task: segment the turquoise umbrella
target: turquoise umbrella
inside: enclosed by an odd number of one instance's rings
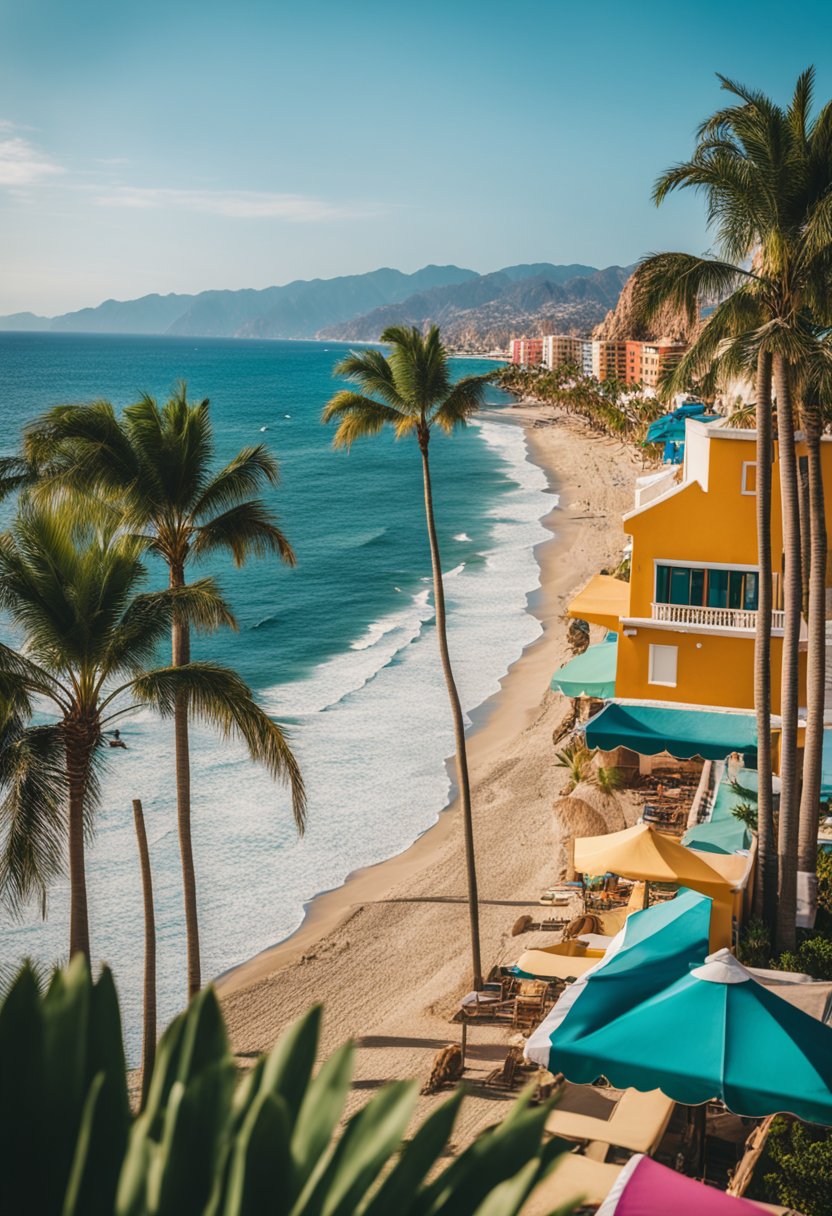
[[[760,985],[729,951],[723,948],[660,991],[651,991],[604,1024],[582,1018],[581,1007],[602,969],[587,979],[584,991],[557,1026],[556,1007],[531,1038],[536,1060],[545,1041],[548,1051],[546,1067],[578,1083],[590,1083],[603,1074],[616,1087],[649,1091],[659,1088],[671,1099],[693,1106],[718,1098],[736,1114],[753,1118],[784,1112],[814,1123],[832,1126],[832,1029]],[[555,1027],[547,1034],[547,1022]]]
[[[617,658],[617,635],[609,633],[603,642],[589,646],[585,651],[571,660],[555,673],[551,681],[551,687],[569,697],[589,696],[601,699],[609,699],[614,695]]]
[[[751,844],[751,835],[747,827],[734,816],[728,818],[713,818],[709,821],[695,826],[687,831],[682,838],[683,844],[701,851],[727,854],[749,849]]]

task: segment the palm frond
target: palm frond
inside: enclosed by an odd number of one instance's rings
[[[299,832],[303,832],[306,816],[306,794],[300,769],[283,730],[256,702],[250,689],[236,672],[218,665],[206,663],[193,663],[182,666],[162,668],[145,673],[131,682],[130,689],[138,701],[154,706],[162,716],[172,717],[178,697],[187,696],[190,711],[194,717],[218,730],[224,738],[237,737],[244,741],[253,760],[262,764],[273,778],[283,781],[290,787],[295,822]]]
[[[346,379],[357,386],[365,396],[375,395],[388,407],[402,414],[409,413],[410,405],[399,393],[390,363],[382,351],[373,348],[360,352],[352,352],[337,364],[333,372],[334,376]]]
[[[295,554],[286,536],[277,524],[277,519],[260,500],[249,500],[236,505],[199,525],[192,534],[191,551],[196,559],[213,552],[224,551],[231,553],[236,566],[242,566],[250,555],[261,557],[277,554],[286,565],[294,566],[296,562]]]
[[[448,433],[458,426],[464,425],[479,412],[482,407],[486,388],[492,378],[491,374],[465,377],[454,384],[439,406],[430,417],[429,421]]]
[[[216,511],[225,511],[240,504],[247,498],[260,492],[265,485],[278,485],[279,477],[277,461],[267,447],[263,444],[244,448],[221,470],[213,476],[193,505],[192,512],[195,519],[199,520]]]
[[[356,440],[380,433],[386,424],[392,426],[398,437],[416,425],[418,417],[399,410],[366,396],[347,390],[341,390],[335,394],[325,406],[322,415],[322,423],[328,423],[336,419],[338,423],[333,439],[333,446],[349,449]]]
[[[17,914],[35,897],[45,904],[46,891],[64,871],[65,803],[67,793],[63,732],[58,725],[31,726],[16,713],[5,714],[0,731],[0,898],[12,914]]]

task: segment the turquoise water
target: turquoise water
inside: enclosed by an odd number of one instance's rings
[[[240,750],[197,728],[193,733],[193,807],[204,973],[213,976],[292,933],[313,895],[341,884],[352,870],[398,853],[434,822],[450,793],[444,759],[452,752],[452,735],[436,649],[418,452],[414,444],[384,436],[358,445],[348,454],[331,450],[331,433],[318,422],[322,406],[333,390],[332,367],[347,347],[306,343],[4,334],[0,336],[0,452],[14,451],[21,423],[54,403],[106,397],[121,407],[144,391],[163,398],[178,377],[187,380],[191,398],[211,397],[218,461],[229,459],[243,445],[266,441],[281,461],[281,486],[268,494],[296,551],[298,567],[289,571],[275,560],[250,562],[241,572],[220,558],[209,563],[237,614],[240,630],[197,640],[193,652],[238,668],[267,709],[289,725],[309,790],[309,829],[301,841],[295,835],[287,798]],[[450,618],[450,643],[465,710],[469,713],[496,691],[506,669],[540,629],[525,607],[539,579],[533,549],[546,535],[539,519],[553,506],[543,473],[528,461],[522,429],[494,415],[449,440],[436,436],[431,457]],[[89,868],[93,952],[113,965],[126,1011],[129,1050],[134,1056],[138,1042],[142,951],[140,888],[129,801],[141,796],[148,821],[158,923],[160,1012],[163,1023],[181,1004],[185,986],[182,913],[178,869],[171,729],[145,712],[121,724],[128,749],[111,755]],[[34,910],[19,923],[0,922],[0,951],[5,961],[28,953],[51,962],[66,949],[67,891],[64,883],[53,891],[45,924]],[[484,363],[458,361],[457,373],[488,370]],[[506,399],[489,389],[495,406]]]

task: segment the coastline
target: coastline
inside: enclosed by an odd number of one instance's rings
[[[216,982],[235,1049],[244,1059],[269,1048],[283,1027],[315,1000],[325,1004],[324,1050],[328,1051],[349,1035],[359,1037],[358,1074],[353,1099],[386,1080],[404,1076],[427,1077],[435,1051],[460,1033],[448,1021],[456,1001],[469,986],[467,959],[468,938],[460,818],[453,802],[415,842],[397,856],[351,874],[342,886],[318,896],[307,907],[303,922],[293,935],[220,976]],[[600,567],[616,561],[623,545],[619,516],[631,500],[637,462],[619,444],[591,435],[579,421],[533,403],[507,408],[506,424],[521,422],[525,428],[529,459],[542,468],[558,501],[542,521],[551,535],[536,548],[541,583],[526,605],[543,627],[501,679],[501,688],[477,710],[469,739],[480,891],[484,969],[512,954],[510,927],[523,911],[538,911],[537,895],[556,875],[550,806],[565,778],[552,763],[552,733],[569,713],[569,702],[547,690],[550,675],[569,655],[562,610],[573,592]],[[464,1135],[474,1134],[494,1100],[468,1100]],[[484,1050],[483,1066],[493,1067],[494,1044]],[[469,1065],[475,1072],[478,1049],[471,1047]],[[535,420],[555,418],[552,425],[535,429]]]

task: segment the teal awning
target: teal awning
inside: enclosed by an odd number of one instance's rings
[[[749,849],[751,844],[751,834],[744,824],[731,815],[730,818],[711,819],[688,830],[682,838],[682,843],[701,851],[727,854]]]
[[[721,416],[708,413],[706,405],[700,403],[691,403],[656,420],[649,425],[645,441],[647,443],[654,443],[671,441],[684,442],[685,438],[685,426],[687,418],[694,418],[698,422],[710,423],[719,420]]]
[[[714,760],[723,759],[732,752],[738,752],[749,758],[756,757],[757,745],[756,720],[755,715],[645,705],[612,703],[606,706],[587,723],[585,729],[587,747],[608,751],[622,745],[644,756],[667,752],[678,759],[700,758]]]
[[[590,646],[558,670],[552,678],[550,687],[570,697],[589,696],[609,700],[614,694],[617,657],[617,636],[611,632],[603,642]]]

